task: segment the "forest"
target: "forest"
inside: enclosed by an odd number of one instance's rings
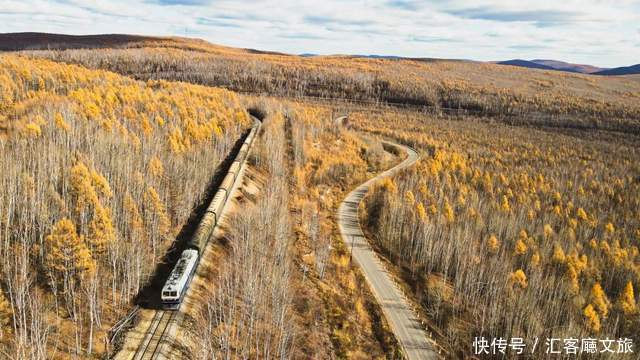
[[[174,80],[227,88],[236,92],[300,98],[310,97],[370,104],[391,104],[402,107],[427,108],[433,113],[451,112],[494,117],[509,123],[531,123],[560,127],[609,129],[636,133],[640,133],[637,121],[640,117],[638,97],[640,83],[624,77],[602,77],[525,69],[478,62],[430,59],[374,59],[341,55],[307,57],[224,47],[200,41],[181,38],[159,38],[155,40],[136,40],[111,49],[93,49],[39,50],[25,51],[30,55],[100,69],[106,69],[143,80],[154,79]]]
[[[475,336],[540,338],[559,337],[633,338],[637,343],[640,326],[640,312],[636,300],[640,282],[640,157],[637,137],[631,136],[575,132],[560,133],[528,128],[518,128],[467,120],[424,121],[421,114],[410,112],[383,113],[359,112],[351,115],[355,127],[410,144],[428,154],[415,167],[377,185],[361,211],[361,221],[368,227],[372,241],[393,264],[450,348],[459,349],[460,357]]]
[[[331,219],[335,206],[350,186],[366,178],[367,173],[383,168],[395,159],[386,156],[379,141],[374,139],[362,139],[346,128],[334,129],[330,108],[299,103],[257,99],[267,115],[257,151],[250,160],[249,181],[261,189],[255,197],[245,195],[244,212],[230,218],[227,235],[212,245],[213,259],[204,272],[215,287],[197,289],[203,302],[196,305],[191,321],[193,326],[187,330],[190,356],[201,359],[215,357],[246,358],[329,358],[334,357],[359,359],[397,357],[399,353],[392,335],[386,327],[362,277],[353,265]],[[329,158],[322,154],[340,143],[345,152]]]
[[[0,139],[0,245],[2,290],[0,294],[0,352],[3,357],[18,359],[56,359],[58,354],[91,354],[104,352],[106,332],[132,305],[133,300],[200,200],[215,169],[240,135],[251,123],[237,96],[225,90],[159,81],[140,82],[108,72],[5,54],[0,56],[1,119],[4,125]]]
[[[31,359],[109,358],[124,347],[109,332],[140,305],[142,295],[181,237],[187,236],[226,161],[253,122],[249,114],[258,115],[263,124],[229,214],[208,245],[194,282],[174,350],[177,358],[301,358],[402,359],[402,350],[365,278],[339,233],[335,215],[340,203],[351,189],[405,159],[387,140],[415,148],[421,157],[415,165],[374,185],[359,209],[360,223],[389,274],[397,282],[447,358],[469,358],[474,337],[576,338],[630,338],[640,343],[640,82],[626,77],[602,77],[515,68],[465,61],[423,59],[376,59],[342,55],[306,57],[220,46],[183,38],[126,37],[124,44],[103,43],[99,49],[65,46],[0,53],[0,327],[0,358]],[[133,317],[131,327],[140,326],[142,317]]]

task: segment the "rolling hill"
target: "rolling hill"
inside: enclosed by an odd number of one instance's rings
[[[640,126],[635,119],[640,119],[640,105],[637,100],[640,84],[624,78],[610,77],[596,77],[583,74],[553,71],[545,65],[536,64],[537,69],[532,69],[481,62],[435,59],[400,59],[366,58],[342,55],[306,57],[220,46],[198,39],[172,38],[152,38],[115,45],[107,51],[103,49],[36,50],[22,51],[24,55],[78,64],[91,68],[108,70],[143,80],[175,80],[226,88],[237,92],[256,93],[285,97],[312,97],[327,100],[343,100],[429,108],[435,111],[453,111],[500,118],[522,119],[536,117],[532,121],[565,126],[590,126],[640,132]],[[106,44],[114,35],[95,35]],[[33,48],[29,43],[23,43],[22,48]]]
[[[515,60],[500,61],[495,64],[507,65],[546,70],[552,70],[586,74],[590,74],[605,70],[609,70],[591,65],[580,64],[576,64],[555,60],[549,60],[539,59],[531,60],[513,59]]]
[[[553,68],[557,70],[572,72],[589,74],[600,71],[607,70],[607,69],[594,66],[590,65],[569,63],[563,61],[551,60],[536,59],[530,61],[537,64],[545,65]]]
[[[496,64],[502,65],[506,65],[522,67],[527,68],[547,70],[558,70],[548,65],[547,65],[535,63],[536,62],[526,60],[518,59],[513,59],[515,60],[511,60],[496,62]]]
[[[159,39],[157,38],[143,36],[120,34],[88,35],[74,35],[54,34],[31,32],[24,32],[22,33],[6,33],[0,34],[0,51],[7,51],[31,49],[33,50],[40,49],[59,49],[82,48],[103,48],[129,46],[135,43]]]
[[[623,75],[640,74],[640,64],[630,66],[626,67],[619,67],[605,70],[594,73],[596,75]]]

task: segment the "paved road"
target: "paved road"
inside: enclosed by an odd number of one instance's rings
[[[382,178],[392,175],[399,170],[415,163],[419,157],[416,151],[408,147],[397,145],[406,152],[408,156],[403,162],[360,185],[350,193],[346,197],[340,205],[338,212],[338,224],[342,237],[352,254],[356,262],[360,265],[373,293],[380,305],[391,329],[408,359],[438,359],[437,353],[431,342],[427,339],[427,335],[421,323],[398,287],[391,278],[377,255],[370,246],[361,229],[357,213],[359,205],[373,183]]]

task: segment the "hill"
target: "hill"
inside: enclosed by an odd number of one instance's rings
[[[132,35],[116,34],[92,35],[74,35],[54,34],[31,32],[25,32],[21,33],[6,33],[0,34],[0,50],[5,51],[29,49],[59,49],[82,48],[96,48],[119,47],[131,46],[132,44],[159,39],[150,37]]]
[[[181,38],[155,38],[106,51],[102,49],[40,50],[23,52],[27,56],[43,57],[68,63],[77,63],[91,68],[106,69],[140,79],[161,79],[185,81],[206,85],[224,87],[234,91],[292,97],[308,97],[345,100],[372,103],[385,103],[426,108],[436,111],[444,111],[522,120],[523,116],[555,126],[592,127],[637,131],[638,123],[629,119],[640,119],[640,105],[636,98],[640,88],[639,83],[622,79],[552,71],[545,71],[478,62],[430,59],[400,59],[366,58],[347,56],[318,56],[308,57],[260,52],[215,45],[201,40]]]
[[[562,71],[575,73],[588,74],[599,72],[599,71],[608,70],[590,65],[576,64],[554,60],[544,60],[540,59],[530,60],[515,59],[504,61],[496,62],[496,64],[517,66],[527,68]]]
[[[594,73],[596,75],[621,75],[640,74],[640,64],[636,64],[631,66],[614,68],[601,71]]]
[[[590,65],[580,64],[576,64],[560,61],[554,60],[550,60],[534,59],[536,60],[531,60],[531,62],[551,67],[557,70],[587,74],[596,72],[606,70],[606,69]]]
[[[285,55],[280,53],[253,49],[240,49],[214,45],[203,40],[194,38],[146,36],[123,34],[72,35],[34,32],[24,32],[20,33],[0,33],[0,51],[41,50],[93,49],[151,47],[174,48],[204,52],[232,52],[242,54],[262,54]]]
[[[550,70],[556,70],[554,67],[543,64],[536,63],[536,62],[519,59],[513,59],[515,60],[511,60],[496,62],[496,64],[503,65],[517,66],[520,67],[537,69]]]

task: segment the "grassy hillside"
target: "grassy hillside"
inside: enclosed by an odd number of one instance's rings
[[[140,82],[110,72],[90,70],[77,66],[4,54],[0,56],[0,119],[3,125],[0,141],[0,248],[1,265],[0,318],[3,326],[0,335],[0,350],[10,358],[65,358],[75,353],[83,357],[104,351],[106,331],[129,309],[135,296],[200,201],[217,166],[251,122],[235,95],[225,90],[161,81]]]
[[[603,122],[587,122],[588,126],[638,131],[637,121],[640,117],[640,87],[636,82],[623,78],[609,78],[462,61],[407,59],[381,59],[341,56],[325,56],[303,57],[216,46],[202,41],[175,38],[134,43],[131,47],[106,50],[79,49],[62,51],[41,51],[29,52],[31,56],[45,57],[60,61],[83,64],[93,68],[103,68],[142,79],[161,79],[182,80],[202,84],[220,86],[239,91],[285,96],[314,96],[374,102],[388,102],[439,108],[463,109],[480,115],[542,117],[547,124],[584,124],[589,119],[599,119]],[[623,117],[636,120],[620,122]]]
[[[40,49],[58,49],[81,48],[129,47],[133,46],[137,43],[150,42],[159,38],[130,35],[121,35],[117,34],[109,35],[88,35],[82,36],[28,32],[22,33],[8,33],[0,34],[0,50],[7,51],[29,49],[33,50]]]

